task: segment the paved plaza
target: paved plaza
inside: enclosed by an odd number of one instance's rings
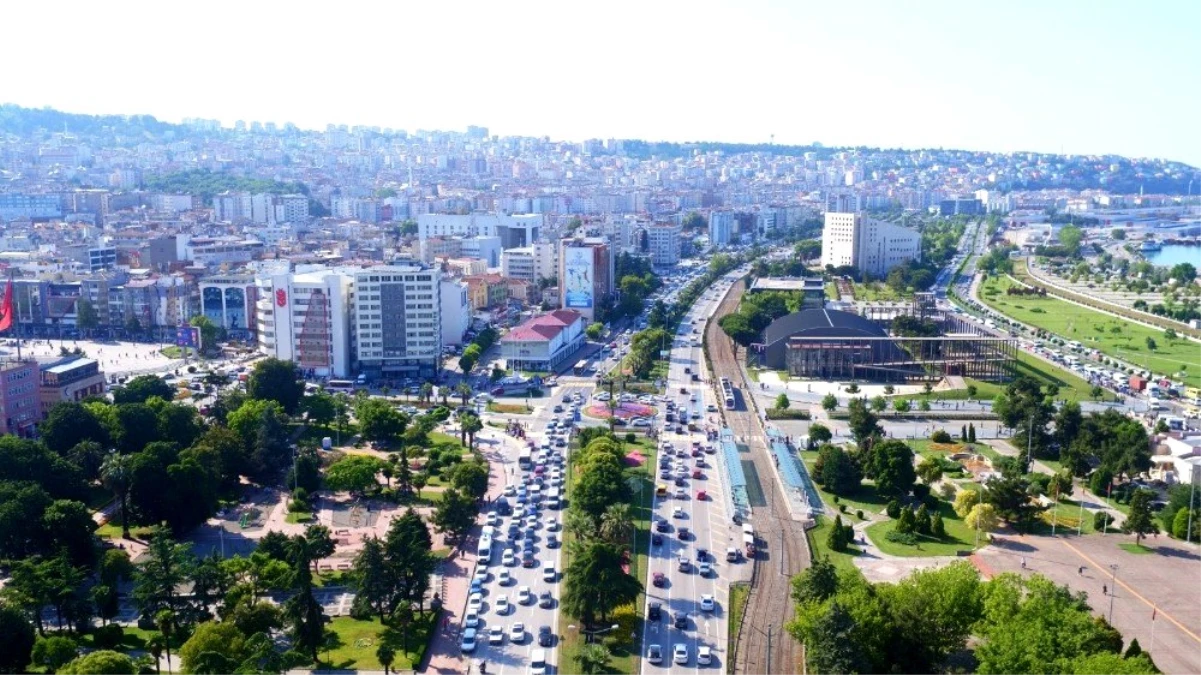
[[[59,357],[63,348],[73,352],[78,347],[86,357],[98,360],[102,371],[108,376],[124,377],[148,373],[160,373],[185,366],[184,360],[168,358],[161,352],[163,345],[155,343],[125,342],[121,341],[55,340],[35,340],[25,339],[20,348],[22,356],[43,359]],[[15,339],[6,339],[0,345],[0,356],[15,357],[18,351]]]

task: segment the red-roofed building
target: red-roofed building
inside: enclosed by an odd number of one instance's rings
[[[508,367],[512,369],[538,371],[553,371],[565,363],[570,363],[572,357],[585,343],[584,329],[585,325],[583,314],[573,310],[557,310],[534,317],[510,330],[501,340],[501,354],[507,361]]]

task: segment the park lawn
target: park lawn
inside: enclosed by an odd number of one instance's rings
[[[95,532],[96,536],[103,538],[114,539],[120,539],[122,535],[121,521],[119,515],[115,514],[113,518],[103,525],[99,526]],[[147,526],[139,526],[131,523],[130,528],[130,534],[133,539],[138,539],[143,540],[149,537],[151,532],[151,527]]]
[[[827,544],[827,538],[834,522],[834,516],[820,515],[815,517],[816,525],[806,531],[810,548],[815,558],[820,556],[826,558],[834,565],[836,569],[858,573],[858,569],[854,563],[854,559],[862,553],[858,545],[850,544],[845,552],[836,552],[830,549]],[[847,525],[848,520],[855,521],[852,515],[851,519],[844,518],[843,522]],[[733,617],[730,624],[733,625]]]
[[[1131,542],[1118,543],[1119,548],[1129,553],[1137,555],[1144,555],[1156,553],[1156,550],[1143,545]]]
[[[837,505],[834,501],[836,496],[814,481],[814,485],[817,489],[828,512],[833,514],[838,512],[838,504],[846,504],[849,514],[853,517],[855,510],[862,510],[867,514],[879,514],[883,511],[889,500],[877,494],[874,482],[866,478],[860,485],[859,489],[852,495],[840,498]],[[818,453],[805,451],[800,453],[809,475],[813,477]]]
[[[457,449],[461,455],[467,452],[467,448],[462,444],[457,436],[452,436],[441,432],[433,431],[428,434],[428,438],[430,449],[443,449],[448,448]]]
[[[910,294],[906,294],[898,292],[882,282],[870,282],[864,283],[861,282],[853,284],[853,290],[856,301],[876,302],[877,301],[892,302],[902,300],[913,296]]]
[[[1093,513],[1086,509],[1082,519],[1080,515],[1080,502],[1067,498],[1059,499],[1059,506],[1043,512],[1035,524],[1035,533],[1049,535],[1051,531],[1051,523],[1055,521],[1057,533],[1065,531],[1089,534],[1097,532],[1093,525]]]
[[[524,404],[515,404],[499,403],[495,401],[489,401],[486,407],[486,411],[497,414],[517,414],[522,415],[532,413],[532,408]]]
[[[954,511],[950,503],[940,500],[939,512],[943,520],[946,535],[941,541],[925,535],[918,535],[919,543],[915,547],[890,541],[885,536],[895,528],[896,521],[890,519],[867,527],[865,532],[876,546],[884,553],[901,557],[923,557],[956,555],[960,551],[973,549],[975,542],[975,531],[967,527]],[[982,537],[986,544],[988,537]]]
[[[827,282],[825,285],[825,295],[827,299],[836,300],[840,300],[841,298],[836,283],[832,282]]]
[[[733,665],[738,646],[739,626],[743,616],[750,591],[750,586],[748,582],[735,582],[730,584],[729,591],[729,600],[727,630],[728,647],[727,655],[730,662],[727,672],[733,672]]]
[[[645,457],[642,467],[626,469],[627,480],[637,481],[632,511],[635,527],[634,553],[631,558],[630,574],[641,581],[645,587],[649,582],[646,576],[649,572],[648,555],[650,545],[652,508],[655,486],[652,472],[657,465],[657,445],[644,437],[631,444],[624,441],[624,433],[617,436],[625,453],[636,449]],[[634,642],[624,640],[612,648],[607,673],[638,673],[640,668],[641,641],[645,619],[641,596],[634,604]],[[575,672],[578,667],[577,655],[586,643],[578,631],[563,630],[559,661],[561,672]],[[562,540],[563,555],[562,566],[565,571],[571,564],[570,553],[575,537],[564,529]],[[566,500],[569,504],[578,475],[570,462],[565,493]],[[577,441],[573,440],[568,458],[573,461],[579,449]],[[564,625],[579,625],[579,619],[563,614]]]
[[[322,669],[355,670],[383,670],[376,656],[376,650],[381,642],[386,642],[395,648],[395,658],[391,667],[397,670],[410,670],[420,663],[428,646],[437,615],[427,611],[418,617],[408,629],[407,650],[403,649],[404,641],[400,630],[382,624],[378,618],[362,621],[347,617],[334,617],[328,627],[329,647],[321,650],[319,664]]]
[[[301,523],[307,523],[313,520],[312,512],[289,512],[285,518],[285,522],[294,524]]]
[[[1076,402],[1092,400],[1091,395],[1092,386],[1083,379],[1068,371],[1043,361],[1028,353],[1019,351],[1013,369],[1014,374],[1028,376],[1044,385],[1054,384],[1060,389],[1056,398]],[[957,389],[932,391],[928,396],[923,393],[898,395],[889,398],[917,401],[927,397],[931,400],[952,401],[992,401],[998,394],[1006,392],[1005,385],[968,378],[964,378],[965,383],[976,387],[975,396],[970,396],[967,387]],[[1115,395],[1107,391],[1101,400],[1115,400]]]
[[[1147,327],[1049,296],[1006,296],[1006,289],[1020,285],[1010,277],[990,277],[981,285],[980,298],[992,308],[1022,322],[1045,330],[1071,341],[1077,341],[1108,356],[1121,359],[1155,373],[1181,379],[1187,386],[1201,386],[1201,353],[1194,342],[1181,338],[1169,340],[1164,337],[1164,331]],[[1148,349],[1146,338],[1153,338],[1158,347],[1153,351]],[[1188,367],[1180,372],[1181,365]]]
[[[152,636],[156,635],[157,631],[148,630],[132,626],[122,626],[123,636],[117,651],[126,652],[140,650],[145,650],[147,643]],[[93,634],[89,633],[78,637],[79,646],[88,650],[95,649]],[[172,643],[173,649],[178,647],[182,644],[177,638],[173,638]]]

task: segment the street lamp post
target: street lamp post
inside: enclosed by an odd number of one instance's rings
[[[1116,574],[1119,568],[1119,564],[1110,564],[1111,574],[1111,582],[1109,591],[1110,599],[1108,617],[1108,621],[1112,627],[1113,621],[1114,596],[1116,595]]]

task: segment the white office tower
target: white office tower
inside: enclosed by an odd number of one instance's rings
[[[352,277],[344,271],[321,268],[313,271],[275,274],[257,279],[258,295],[256,306],[256,321],[260,351],[267,355],[291,361],[311,376],[345,378],[351,374],[350,304]]]
[[[919,233],[904,227],[866,217],[858,213],[826,212],[822,238],[822,265],[837,267],[850,266],[874,278],[882,278],[894,267],[910,259],[921,259],[921,237]]]
[[[353,323],[356,337],[356,357],[360,371],[378,377],[403,377],[432,378],[439,368],[442,350],[441,331],[441,271],[417,263],[389,265],[358,270],[354,277]]]

